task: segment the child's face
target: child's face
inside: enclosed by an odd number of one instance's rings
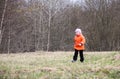
[[[76,35],[80,35],[80,32],[75,32]]]

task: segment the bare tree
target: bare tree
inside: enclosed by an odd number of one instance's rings
[[[120,32],[119,34],[120,25],[119,21],[120,19],[119,14],[120,16],[119,4],[120,6],[120,1],[118,0],[84,0],[82,5],[81,2],[82,1],[78,1],[74,3],[74,4],[69,1],[71,0],[26,0],[28,1],[22,0],[6,0],[1,3],[5,3],[4,5],[0,5],[4,8],[0,9],[0,38],[0,53],[4,53],[27,52],[33,52],[41,50],[50,51],[55,51],[59,50],[64,51],[69,50],[73,50],[73,43],[74,31],[77,27],[81,27],[82,31],[86,38],[86,50],[98,51],[107,50],[120,50]]]
[[[7,1],[9,0],[5,0],[4,7],[1,20],[0,27],[0,45],[1,43],[2,37],[4,29],[2,29],[5,16],[7,5]]]

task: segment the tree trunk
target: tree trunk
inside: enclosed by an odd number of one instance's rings
[[[9,29],[8,38],[8,55],[10,52],[10,46],[11,34],[11,29],[9,25]]]
[[[52,4],[50,3],[49,15],[48,18],[49,16],[48,25],[48,34],[47,47],[47,51],[49,51],[50,45],[50,35],[51,31],[50,33],[51,29],[50,31],[51,27],[51,20],[52,16],[51,12]]]
[[[50,35],[51,31],[50,33],[51,21],[51,12],[50,11],[49,16],[48,29],[48,38],[47,47],[47,51],[49,51],[50,45]]]
[[[5,16],[5,14],[7,6],[7,1],[9,0],[5,0],[5,3],[3,11],[2,16],[0,27],[0,45],[1,43],[2,37],[4,29],[2,30],[4,20]]]

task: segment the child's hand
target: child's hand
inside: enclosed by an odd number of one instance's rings
[[[78,44],[81,46],[84,44],[82,43]]]

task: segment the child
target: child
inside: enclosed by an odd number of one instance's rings
[[[83,50],[85,50],[84,43],[85,45],[85,39],[83,35],[82,34],[81,29],[77,28],[75,31],[74,44],[74,48],[75,50],[72,62],[75,62],[76,61],[78,56],[78,51],[80,56],[80,61],[83,62],[84,61]]]

